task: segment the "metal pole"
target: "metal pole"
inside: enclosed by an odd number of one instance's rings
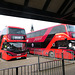
[[[54,51],[54,59],[55,57],[55,49]]]
[[[65,75],[65,68],[64,63],[63,52],[62,55],[62,67],[63,75]]]
[[[16,67],[16,75],[18,75],[18,67]]]
[[[74,59],[74,51],[73,53],[73,61]]]
[[[35,48],[34,50],[34,56],[35,54]]]
[[[42,57],[43,55],[43,49],[42,51]]]
[[[38,69],[40,72],[40,63],[39,54],[38,57]]]

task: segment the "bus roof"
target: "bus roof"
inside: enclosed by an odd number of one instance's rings
[[[15,28],[24,29],[24,28],[13,26],[7,26],[5,27],[11,28]]]

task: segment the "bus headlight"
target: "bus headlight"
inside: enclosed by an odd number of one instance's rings
[[[69,47],[72,47],[72,43],[69,43]]]

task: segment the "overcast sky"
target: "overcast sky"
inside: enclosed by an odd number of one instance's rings
[[[49,22],[45,21],[35,20],[23,18],[15,17],[8,16],[0,15],[0,31],[6,26],[15,26],[24,28],[26,31],[26,33],[29,33],[31,29],[32,24],[33,26],[35,31],[38,30],[49,27],[60,24],[58,23]]]

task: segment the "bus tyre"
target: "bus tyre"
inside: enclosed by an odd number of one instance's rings
[[[55,56],[53,51],[50,51],[48,55],[49,57],[54,58],[54,56]]]
[[[26,58],[27,57],[23,58],[26,59]]]

